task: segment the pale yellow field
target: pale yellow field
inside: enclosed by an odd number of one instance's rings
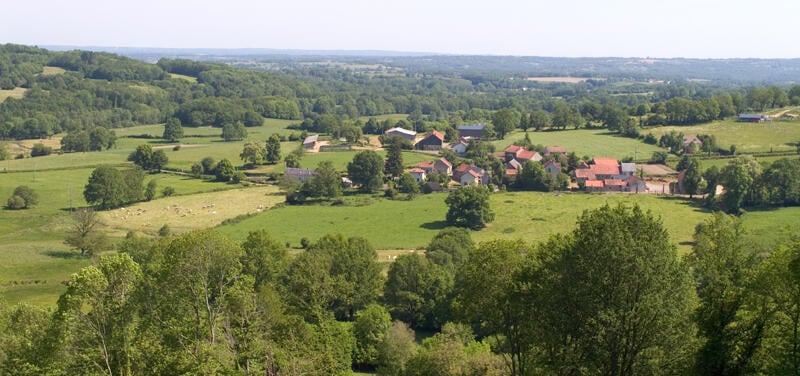
[[[123,235],[129,231],[136,231],[151,235],[155,235],[162,226],[167,224],[173,233],[181,233],[192,230],[213,227],[221,224],[224,220],[247,214],[256,213],[266,210],[278,203],[285,201],[285,197],[276,186],[263,186],[181,196],[162,198],[100,213],[102,223],[106,225],[109,230],[119,235]]]
[[[0,102],[4,102],[7,98],[11,97],[16,98],[18,99],[23,98],[24,94],[30,89],[16,87],[18,88],[16,88],[8,90],[0,90]]]
[[[40,75],[57,75],[66,72],[66,70],[64,69],[59,67],[45,66],[44,68],[43,66],[43,71]]]

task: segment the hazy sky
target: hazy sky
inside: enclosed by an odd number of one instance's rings
[[[0,42],[36,45],[59,45],[133,47],[319,49],[326,50],[381,50],[473,54],[563,56],[683,57],[714,58],[741,57],[776,58],[800,58],[800,0],[488,0],[484,1],[466,0],[251,0],[24,0],[3,2]]]

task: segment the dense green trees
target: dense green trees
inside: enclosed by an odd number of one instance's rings
[[[257,164],[265,158],[266,153],[266,149],[262,147],[261,143],[253,141],[249,141],[244,144],[242,151],[239,156],[246,164],[253,166]]]
[[[354,184],[359,185],[361,190],[365,192],[372,192],[380,188],[383,183],[383,179],[384,161],[382,157],[374,151],[368,150],[357,153],[347,167],[348,175]]]
[[[90,176],[83,192],[84,197],[88,203],[96,205],[101,209],[106,209],[115,208],[133,202],[140,201],[143,197],[144,185],[143,187],[144,173],[139,169],[133,169],[121,171],[109,166],[102,166],[95,169]]]
[[[154,150],[150,144],[142,144],[137,146],[136,150],[128,156],[128,161],[132,162],[136,165],[147,171],[157,171],[165,167],[168,162],[168,158],[162,149]]]
[[[448,205],[448,211],[446,216],[446,220],[449,225],[460,227],[464,227],[476,230],[483,228],[488,223],[494,220],[494,212],[491,210],[489,202],[489,191],[484,187],[467,187],[455,190],[450,193],[444,202]]]
[[[103,127],[94,127],[87,130],[81,130],[70,132],[61,139],[61,150],[65,152],[75,152],[98,151],[111,148],[115,145],[116,137],[114,130],[109,130]]]

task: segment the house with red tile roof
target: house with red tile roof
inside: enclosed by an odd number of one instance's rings
[[[558,162],[554,160],[550,160],[544,163],[544,169],[549,173],[553,175],[554,177],[561,173],[561,167],[562,169],[561,163]]]
[[[440,158],[440,159],[433,162],[434,171],[435,169],[438,173],[442,174],[449,175],[448,176],[452,174],[452,165],[448,160],[444,158]]]

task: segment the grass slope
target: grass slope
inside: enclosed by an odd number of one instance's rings
[[[674,131],[679,132],[685,135],[702,134],[709,134],[715,136],[719,147],[727,150],[732,145],[736,145],[738,152],[797,151],[796,143],[800,142],[800,121],[773,121],[761,123],[746,123],[733,120],[723,120],[695,126],[676,126],[660,127],[646,130],[642,133],[652,133],[658,138],[662,135]]]
[[[654,145],[649,145],[635,139],[618,136],[603,129],[580,129],[576,130],[552,131],[535,132],[529,131],[529,137],[534,145],[555,146],[565,146],[569,152],[575,152],[578,156],[601,157],[611,157],[621,159],[627,157],[634,157],[638,160],[647,159],[656,151],[661,151],[661,148]],[[497,151],[501,151],[514,142],[524,139],[526,133],[518,130],[507,135],[504,140],[491,141]]]

